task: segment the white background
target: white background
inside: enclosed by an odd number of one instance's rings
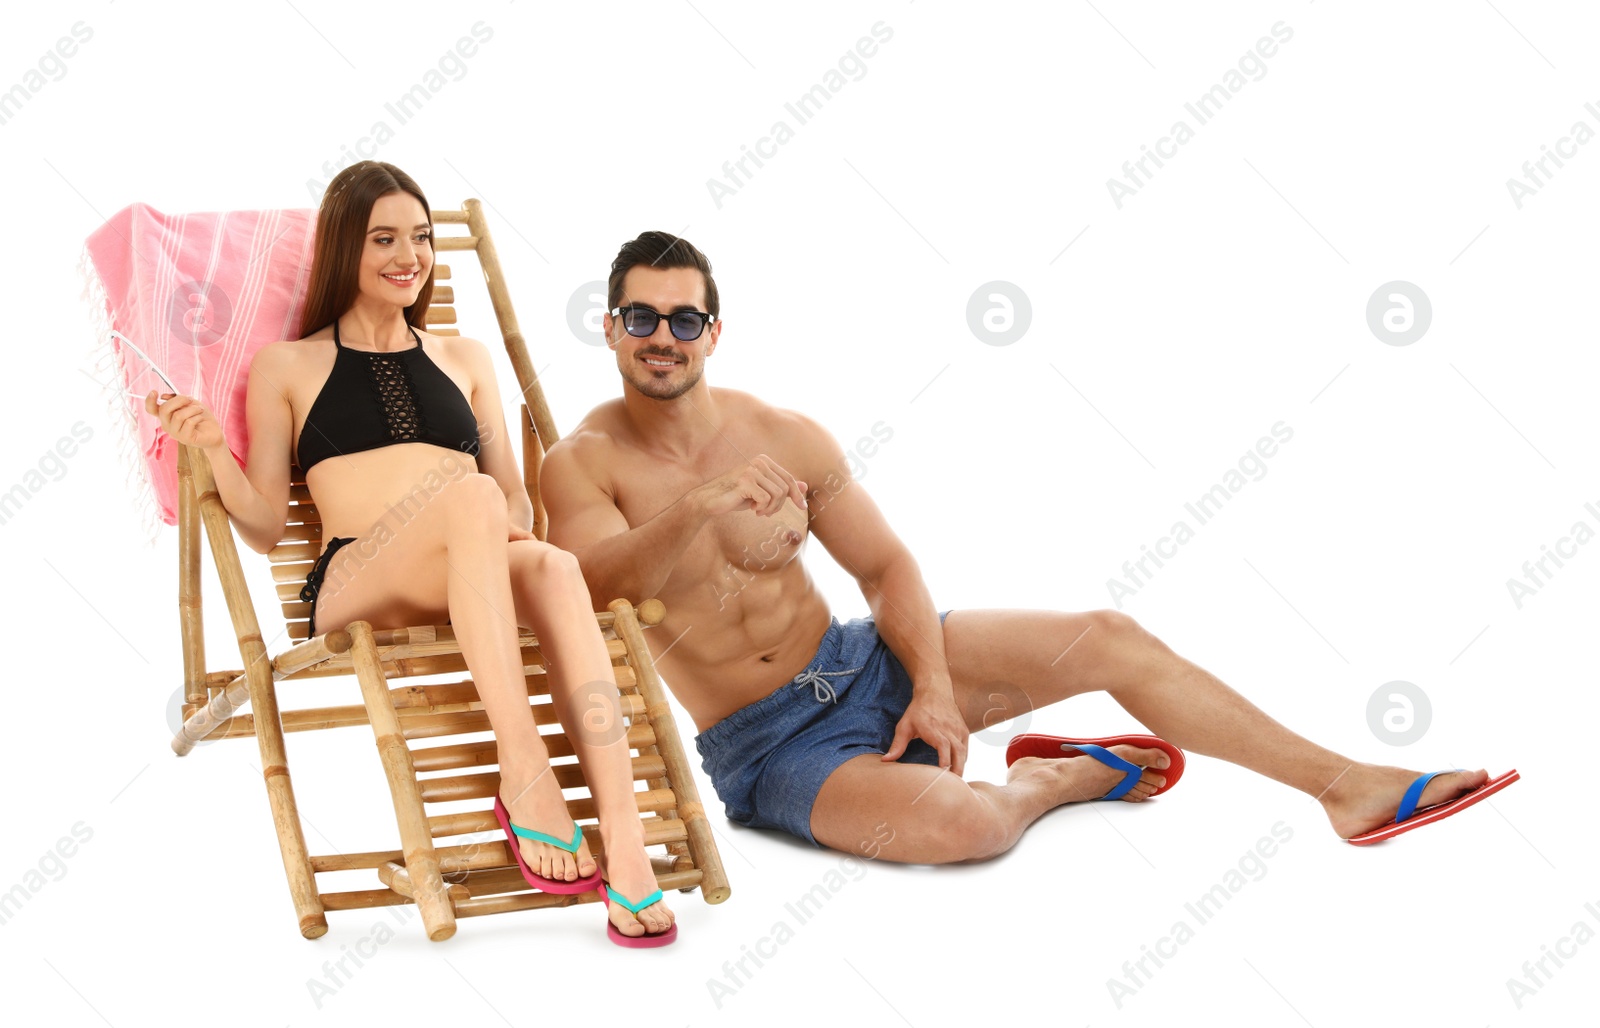
[[[0,38],[0,90],[17,83],[80,20],[94,36],[0,131],[10,243],[0,261],[12,291],[1,489],[10,489],[80,420],[95,436],[1,531],[10,587],[0,891],[18,883],[80,821],[93,836],[0,932],[5,1004],[56,1024],[516,1023],[804,1024],[965,1025],[1032,1016],[1056,1024],[1592,1023],[1600,945],[1586,944],[1517,1008],[1505,984],[1581,923],[1600,930],[1591,786],[1599,545],[1589,544],[1518,610],[1505,584],[1600,504],[1594,457],[1594,232],[1600,144],[1585,145],[1518,209],[1505,184],[1600,105],[1595,13],[1574,3],[1230,4],[1227,11],[1132,3],[739,5],[716,0],[631,6],[523,3],[152,5],[122,1],[12,10]],[[175,759],[165,708],[180,680],[174,528],[146,546],[96,384],[75,265],[83,239],[112,212],[139,200],[167,212],[311,206],[309,189],[478,21],[493,37],[376,155],[410,171],[439,208],[486,200],[515,300],[560,427],[619,390],[611,355],[574,337],[566,304],[641,229],[681,232],[712,257],[728,322],[708,378],[810,413],[848,442],[882,421],[894,431],[862,479],[917,555],[939,606],[1109,607],[1107,585],[1279,420],[1294,438],[1124,609],[1289,725],[1353,757],[1417,767],[1519,767],[1525,781],[1465,814],[1372,850],[1340,844],[1311,799],[1221,762],[1196,757],[1180,787],[1149,806],[1089,805],[1048,815],[1006,858],[962,869],[867,865],[719,1007],[709,990],[841,857],[727,823],[705,789],[734,892],[723,906],[674,894],[683,936],[670,950],[636,953],[609,946],[597,907],[466,920],[452,942],[429,944],[415,918],[319,1007],[307,985],[389,915],[335,912],[321,941],[297,935],[251,742],[223,741]],[[315,853],[393,846],[393,817],[368,729],[289,736],[305,830]],[[1120,1009],[1107,988],[1249,850],[1281,820],[1293,838]],[[1391,680],[1412,681],[1430,697],[1433,723],[1418,742],[1396,749],[1368,727],[1368,697]],[[1367,298],[1394,279],[1425,290],[1434,320],[1418,343],[1386,346],[1366,325]],[[989,346],[968,327],[967,300],[994,279],[1026,292],[1033,320],[1020,342]],[[1294,35],[1209,124],[1184,112],[1281,20]],[[881,20],[893,36],[805,126],[785,111]],[[1105,184],[1182,118],[1197,134],[1118,210]],[[1114,704],[1095,696],[1034,714],[1031,729],[1090,735],[1136,727]],[[706,184],[782,118],[796,134],[719,209]],[[219,590],[207,582],[211,666],[237,667]],[[843,618],[866,604],[816,547],[812,567]],[[1000,780],[1006,729],[973,741],[970,777]],[[353,686],[295,685],[284,703],[352,702]],[[246,554],[269,636],[275,615],[264,558]],[[463,285],[467,332],[493,331]]]

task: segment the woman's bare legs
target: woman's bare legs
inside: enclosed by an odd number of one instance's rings
[[[596,803],[608,882],[624,897],[636,903],[657,888],[654,872],[646,855],[620,701],[609,655],[591,608],[591,598],[575,556],[541,541],[523,540],[510,543],[510,580],[520,622],[536,630],[547,663],[555,712],[571,738]],[[619,903],[610,905],[610,918],[625,935],[636,936],[664,931],[673,923],[673,914],[662,901],[644,908],[637,918]]]
[[[574,828],[529,706],[517,634],[519,621],[537,630],[552,665],[572,665],[572,673],[552,672],[552,700],[579,753],[594,794],[617,888],[634,901],[655,888],[653,873],[644,892],[636,892],[640,869],[649,874],[625,741],[587,753],[582,725],[570,721],[571,695],[594,681],[609,684],[614,703],[615,684],[586,590],[577,602],[564,597],[572,587],[562,551],[529,540],[510,544],[505,496],[491,477],[473,473],[450,483],[420,504],[396,508],[364,537],[340,550],[331,561],[318,602],[317,617],[323,629],[362,618],[379,628],[435,623],[446,609],[498,743],[502,797],[515,824],[569,839]],[[568,881],[593,873],[596,864],[583,841],[576,856],[547,844],[518,839],[523,858],[538,874]],[[672,920],[663,903],[642,911],[648,929],[663,930]],[[627,910],[613,904],[611,917],[626,934],[644,933]],[[517,553],[517,589],[512,588],[512,553]]]

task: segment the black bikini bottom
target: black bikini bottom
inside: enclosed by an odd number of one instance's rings
[[[307,576],[306,583],[300,593],[300,600],[312,603],[308,623],[308,638],[314,638],[317,634],[315,627],[316,600],[324,579],[326,569],[332,558],[341,547],[356,541],[356,537],[336,537],[331,539]]]

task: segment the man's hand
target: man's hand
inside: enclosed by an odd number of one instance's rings
[[[782,508],[785,499],[789,499],[804,511],[807,483],[798,480],[774,460],[762,453],[745,466],[737,467],[697,489],[707,514],[713,516],[740,510],[751,510],[761,516],[770,516]]]
[[[919,738],[937,751],[940,766],[947,768],[958,776],[962,775],[967,754],[969,731],[955,704],[953,697],[947,689],[917,692],[897,725],[892,744],[882,758],[884,762],[896,760],[901,757],[912,739]]]

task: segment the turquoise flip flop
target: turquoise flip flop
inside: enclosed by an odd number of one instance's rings
[[[518,837],[552,845],[576,856],[582,840],[582,829],[575,824],[573,838],[569,843],[552,836],[516,825],[510,821],[509,813],[497,792],[495,800],[495,813],[500,825],[506,834],[509,848],[526,881],[532,886],[546,893],[566,895],[581,894],[601,886],[601,876],[598,868],[591,875],[571,881],[551,879],[534,872],[521,855]]]
[[[612,942],[624,947],[633,948],[650,948],[668,945],[676,940],[678,932],[676,922],[663,932],[634,937],[622,933],[608,918],[608,936]],[[603,883],[599,888],[600,895],[608,907],[613,898],[617,903],[637,916],[643,909],[661,900],[664,896],[658,888],[635,905],[619,893],[613,895]]]

